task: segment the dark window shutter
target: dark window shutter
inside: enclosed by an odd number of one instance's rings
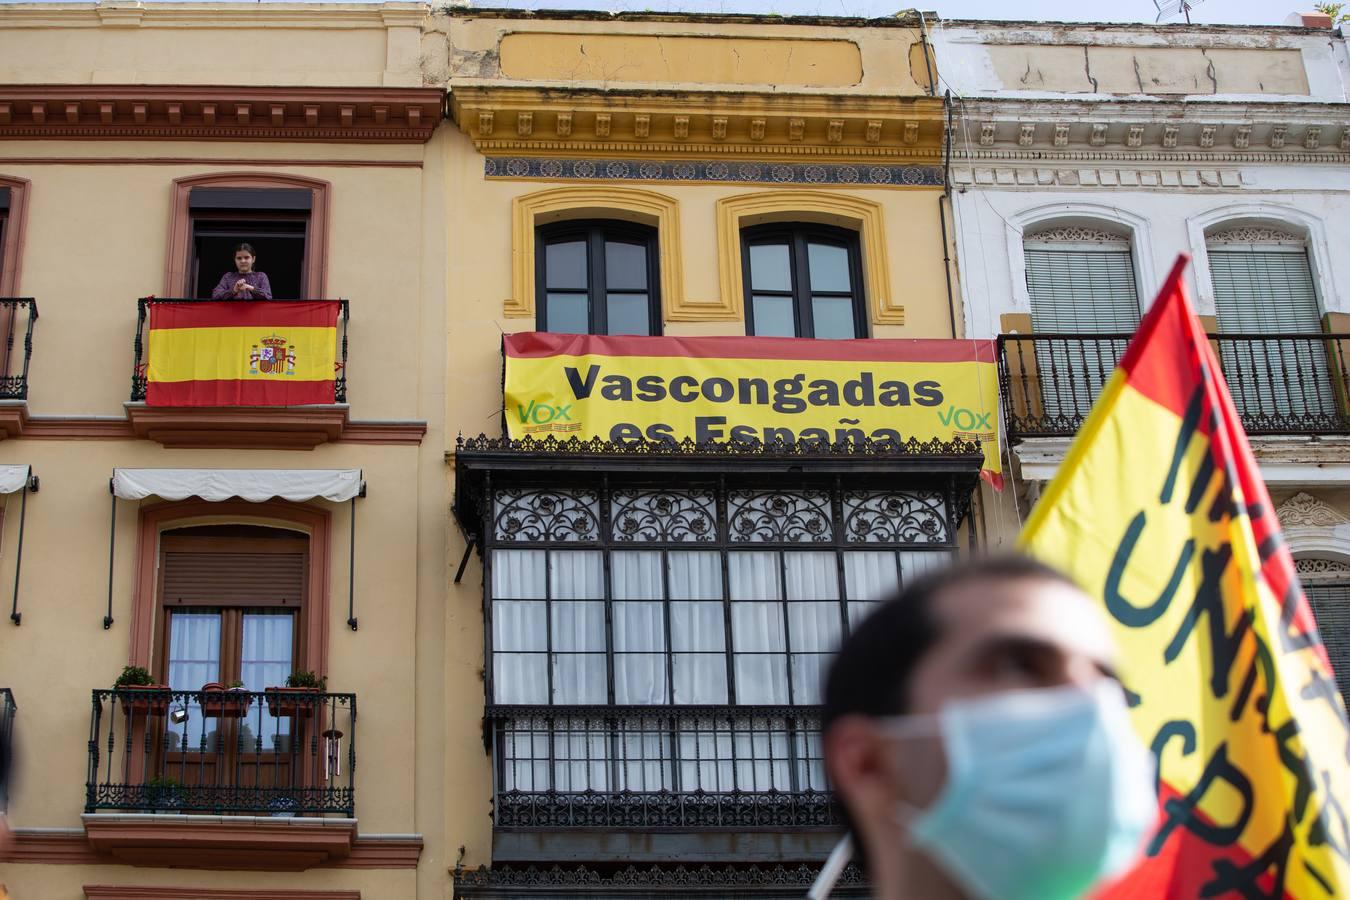
[[[8,187],[0,187],[0,210],[8,210],[11,202],[11,189]]]
[[[304,189],[241,188],[191,188],[189,195],[189,206],[190,210],[309,211],[312,205],[312,192]]]
[[[282,605],[300,607],[304,598],[306,561],[304,552],[265,553],[253,552],[206,552],[169,549],[165,551],[161,578],[163,603],[169,605],[250,606]]]
[[[1350,584],[1338,585],[1310,585],[1305,587],[1305,592],[1313,612],[1319,632],[1327,651],[1336,680],[1347,707],[1350,708]]]

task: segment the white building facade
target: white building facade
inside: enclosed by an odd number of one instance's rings
[[[1350,664],[1350,341],[1328,336],[1350,334],[1350,62],[1342,35],[1326,26],[1274,28],[947,22],[931,29],[936,58],[953,106],[950,182],[966,334],[978,338],[1002,337],[1009,470],[1015,489],[987,500],[990,545],[1010,544],[1030,502],[1057,469],[1069,442],[1136,325],[1180,253],[1192,257],[1185,277],[1194,303],[1211,335],[1283,522],[1338,671]]]

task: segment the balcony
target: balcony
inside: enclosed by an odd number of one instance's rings
[[[1246,432],[1254,436],[1299,436],[1350,435],[1350,334],[1274,334],[1266,335],[1208,335]],[[998,337],[1001,397],[1010,444],[1029,438],[1070,438],[1077,432],[1120,359],[1132,334],[1029,334]]]
[[[292,689],[272,691],[179,691],[153,687],[93,690],[84,824],[92,848],[131,862],[180,865],[207,865],[215,856],[246,851],[255,868],[306,868],[349,853],[356,832],[354,791],[356,695]]]
[[[774,853],[781,859],[823,857],[842,826],[824,778],[817,707],[644,706],[551,707],[489,706],[484,727],[493,756],[494,861],[536,862],[546,859],[611,859],[733,862]]]
[[[335,305],[338,333],[331,373],[332,389],[321,388],[322,396],[311,396],[293,405],[282,405],[269,398],[256,404],[244,403],[211,404],[209,400],[147,402],[150,342],[149,337],[154,309],[186,304],[199,311],[240,305],[238,301],[150,297],[139,299],[131,393],[126,412],[135,435],[169,447],[245,449],[309,449],[340,437],[349,423],[346,368],[348,349],[349,302],[345,300],[298,301],[267,301],[249,305],[260,313],[286,314],[287,308],[317,303]],[[211,363],[209,368],[221,370],[220,381],[236,380],[250,388],[270,384],[285,391],[285,380],[269,380],[269,366],[289,363],[292,369],[298,368],[294,346],[288,360],[285,346],[266,347],[269,338],[285,341],[287,326],[263,323],[252,326],[258,333],[251,354],[246,349]],[[327,382],[327,363],[299,360],[299,368],[322,369]],[[271,353],[279,353],[274,364]]]
[[[0,813],[7,812],[9,777],[12,759],[12,738],[13,724],[17,709],[12,692],[9,688],[0,688]]]
[[[37,303],[33,298],[0,298],[0,395],[0,439],[20,435],[28,421],[27,403],[29,367],[32,353],[34,325],[38,317]],[[22,346],[16,348],[16,342],[21,340]]]

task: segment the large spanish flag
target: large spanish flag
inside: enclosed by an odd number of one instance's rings
[[[1103,604],[1120,644],[1136,729],[1159,757],[1159,822],[1136,869],[1102,895],[1114,898],[1295,898],[1303,900],[1350,896],[1350,739],[1344,706],[1268,495],[1213,352],[1186,297],[1180,258],[1021,535],[1026,551],[1068,572]]]
[[[338,301],[277,302],[273,301],[234,301],[230,302],[155,302],[150,304],[146,403],[153,406],[289,406],[335,402],[336,323],[340,305]]]

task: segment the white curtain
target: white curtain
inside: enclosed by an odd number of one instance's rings
[[[504,704],[549,703],[548,693],[546,555],[543,550],[494,550],[493,555],[492,587],[494,600],[492,611],[494,702]]]
[[[778,551],[736,551],[728,554],[733,649],[735,662],[736,702],[743,704],[783,704],[789,701],[786,660],[786,635],[784,629],[780,563]]]
[[[605,704],[608,698],[603,574],[603,554],[599,551],[550,551],[549,556],[553,657],[553,696],[550,702],[557,704]]]
[[[902,580],[906,584],[926,574],[944,569],[951,565],[952,559],[950,551],[899,551],[900,565],[902,572]]]
[[[849,551],[844,553],[845,587],[849,598],[848,611],[850,627],[855,627],[883,601],[893,597],[900,588],[899,571],[895,550],[879,551]]]
[[[168,686],[175,691],[199,691],[205,683],[220,681],[221,614],[215,611],[184,611],[171,613],[168,661]],[[177,724],[166,722],[171,748],[183,750],[185,736],[187,750],[198,748],[206,726],[199,703],[187,703],[188,721]]]
[[[286,679],[295,668],[293,656],[295,618],[291,610],[252,610],[244,614],[242,624],[241,679],[249,691],[261,691],[268,687],[284,685]],[[290,717],[273,717],[264,705],[261,711],[261,719],[252,718],[244,724],[254,725],[260,722],[264,750],[274,749],[278,736],[290,734],[291,722]],[[244,734],[244,742],[251,740]]]

